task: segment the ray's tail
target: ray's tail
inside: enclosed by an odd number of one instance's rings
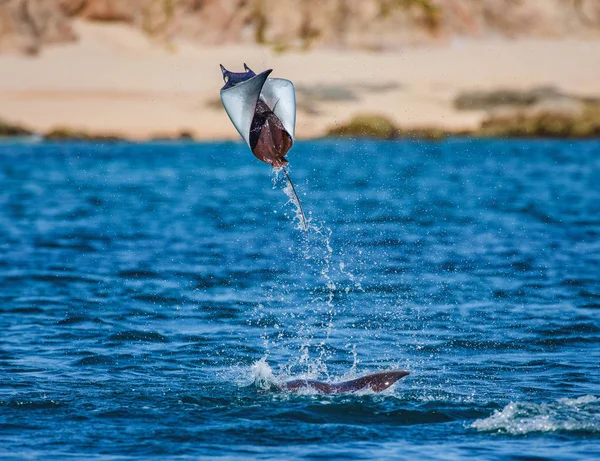
[[[304,229],[308,234],[308,230],[307,221],[303,209],[298,196],[295,189],[288,172],[286,168],[282,167],[289,185],[292,193],[292,197],[291,197],[295,204],[298,208],[300,220]]]

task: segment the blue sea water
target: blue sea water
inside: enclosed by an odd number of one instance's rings
[[[298,142],[290,154],[291,174],[310,223],[308,235],[300,229],[294,206],[282,190],[286,183],[238,143],[127,144],[0,143],[0,459],[462,459],[567,460],[600,458],[600,142],[450,140],[438,143],[420,142],[330,141]],[[334,381],[392,368],[406,368],[412,373],[386,392],[327,396],[310,393],[296,395],[276,390],[280,380],[303,377]]]

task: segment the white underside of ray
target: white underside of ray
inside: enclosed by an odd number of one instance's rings
[[[249,137],[251,125],[254,115],[257,102],[259,98],[263,87],[271,70],[268,70],[230,88],[221,90],[220,95],[225,110],[236,129],[250,148],[250,142]]]
[[[279,118],[289,135],[294,139],[295,132],[296,110],[296,103],[294,86],[292,82],[284,79],[270,78],[265,83],[262,89],[261,97],[267,105],[275,114]]]

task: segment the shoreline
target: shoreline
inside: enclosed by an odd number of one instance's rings
[[[118,24],[94,24],[78,21],[75,25],[81,38],[77,43],[49,47],[36,57],[0,55],[0,65],[7,72],[0,84],[0,119],[42,134],[61,128],[100,135],[107,134],[140,140],[155,137],[173,137],[184,131],[199,140],[234,139],[238,136],[220,105],[219,92],[222,82],[218,63],[236,71],[245,62],[256,70],[274,68],[274,76],[293,79],[297,90],[298,113],[296,130],[299,137],[310,139],[324,136],[330,128],[345,124],[355,115],[372,114],[384,116],[403,129],[439,129],[449,132],[476,130],[490,114],[484,110],[457,110],[453,105],[456,98],[464,91],[489,91],[501,89],[529,90],[536,87],[551,86],[573,95],[600,98],[600,41],[562,40],[456,40],[444,45],[407,47],[397,52],[355,52],[320,49],[312,51],[276,53],[270,49],[256,45],[231,45],[219,47],[201,47],[185,42],[175,42],[170,51],[129,26]]]
[[[438,143],[450,141],[504,141],[508,142],[515,141],[546,141],[569,142],[600,142],[600,136],[578,137],[543,136],[490,136],[466,133],[452,133],[443,136],[434,138],[430,137],[406,136],[391,138],[380,138],[364,136],[346,137],[325,136],[310,138],[297,138],[296,142],[304,143],[309,142],[367,142],[371,141],[382,142],[421,142]],[[89,138],[77,138],[49,139],[37,134],[22,136],[0,136],[0,144],[42,144],[46,143],[65,144],[71,143],[76,144],[199,144],[224,143],[243,144],[243,140],[232,138],[215,138],[207,139],[167,137],[163,138],[150,138],[144,139],[112,136],[108,137],[96,136]]]

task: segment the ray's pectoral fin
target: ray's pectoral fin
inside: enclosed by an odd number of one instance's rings
[[[289,381],[278,386],[283,390],[291,392],[300,392],[304,390],[312,390],[324,394],[331,394],[352,393],[366,390],[370,390],[376,393],[381,392],[393,385],[402,378],[411,374],[405,370],[391,370],[389,371],[376,373],[364,376],[353,380],[336,383],[327,383],[319,381],[304,379]]]
[[[251,130],[252,122],[256,112],[256,107],[259,101],[261,101],[260,96],[263,86],[272,70],[265,71],[257,75],[249,69],[246,73],[237,73],[229,72],[221,66],[224,80],[226,84],[221,90],[220,95],[225,110],[234,126],[247,144],[250,145],[249,135]]]
[[[289,163],[285,157],[293,144],[293,140],[281,121],[267,105],[265,102],[259,99],[257,103],[250,130],[250,146],[253,153],[258,159],[277,168],[285,166]]]

